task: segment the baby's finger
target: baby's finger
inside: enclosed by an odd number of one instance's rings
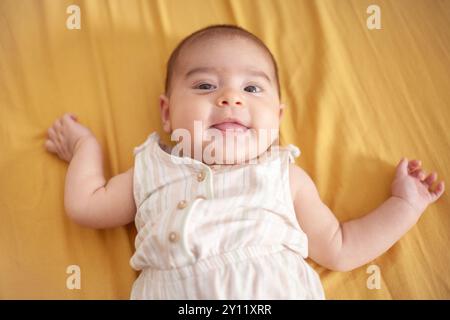
[[[47,139],[45,142],[44,147],[45,145],[46,150],[52,153],[56,153],[57,149],[56,151],[56,147],[55,145],[52,141]]]
[[[418,177],[421,182],[423,182],[425,179],[427,175],[425,171],[421,170],[419,175]]]
[[[424,171],[422,169],[418,169],[410,173],[410,175],[420,180],[420,181],[424,180],[425,176],[426,176]]]
[[[433,202],[440,198],[443,193],[444,193],[445,189],[445,185],[444,181],[441,181],[437,186],[434,191],[431,191],[430,193],[432,198],[432,202]]]
[[[70,120],[68,119],[75,121],[77,121],[78,120],[76,115],[71,113],[66,113],[63,115],[63,119],[66,120]]]
[[[54,133],[53,138],[52,140],[61,142],[62,140],[63,135],[62,132],[62,124],[60,119],[57,119],[53,124],[53,125],[51,128],[52,132]]]
[[[437,174],[438,173],[434,172],[430,174],[429,173],[428,177],[425,178],[423,182],[430,188],[437,179]]]
[[[60,130],[62,126],[62,122],[60,118],[59,118],[55,120],[53,124],[53,126],[56,130]]]
[[[411,160],[408,165],[408,171],[411,172],[415,171],[416,170],[421,167],[422,162],[419,160]]]
[[[48,136],[51,140],[56,141],[57,138],[55,130],[54,131],[53,127],[50,127],[47,131]]]
[[[62,143],[63,143],[64,139],[64,136],[62,130],[58,130],[57,132],[56,130],[56,134],[59,142]]]
[[[52,127],[48,129],[48,131],[49,139],[52,141],[54,146],[55,146],[55,149],[58,154],[62,152],[61,151],[59,145],[60,138],[57,134],[53,128],[54,127]]]

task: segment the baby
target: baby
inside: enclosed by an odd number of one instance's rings
[[[300,152],[295,146],[279,147],[278,130],[285,106],[281,102],[277,65],[270,51],[259,38],[240,27],[229,25],[215,25],[200,30],[185,38],[173,52],[168,62],[165,92],[159,100],[163,130],[179,143],[172,148],[162,143],[157,133],[150,134],[146,141],[134,149],[135,160],[133,168],[106,181],[103,171],[101,147],[91,131],[80,123],[75,115],[67,114],[56,120],[48,132],[45,148],[69,163],[65,184],[64,205],[67,213],[76,223],[93,228],[109,228],[122,226],[134,221],[138,232],[135,243],[136,251],[129,262],[132,268],[142,271],[132,287],[131,299],[324,299],[325,295],[318,275],[304,260],[308,257],[330,270],[349,271],[370,262],[388,250],[415,224],[429,205],[437,200],[444,192],[443,180],[431,191],[437,173],[426,175],[420,161],[403,158],[397,166],[390,197],[372,212],[360,218],[341,223],[321,200],[313,181],[305,171],[296,165],[294,159]]]

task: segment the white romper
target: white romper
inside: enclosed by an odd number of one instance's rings
[[[324,292],[318,275],[304,260],[308,254],[308,242],[306,234],[302,231],[296,219],[289,184],[289,165],[300,152],[294,145],[278,148],[279,152],[264,152],[257,164],[242,164],[222,166],[209,166],[192,158],[170,156],[168,148],[161,143],[159,135],[154,131],[144,143],[134,149],[135,160],[133,190],[137,209],[135,224],[138,232],[135,241],[136,251],[129,262],[133,269],[141,271],[132,288],[131,299],[325,299]]]

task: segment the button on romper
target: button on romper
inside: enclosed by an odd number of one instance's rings
[[[137,209],[135,224],[138,232],[135,241],[136,250],[129,262],[133,269],[141,271],[132,288],[131,299],[324,299],[324,292],[318,275],[304,260],[308,254],[308,239],[296,220],[289,184],[289,165],[300,152],[295,146],[269,148],[278,152],[265,152],[256,163],[221,166],[217,169],[194,159],[170,155],[166,147],[161,144],[159,135],[155,132],[150,134],[145,142],[134,150],[135,159],[133,191]]]

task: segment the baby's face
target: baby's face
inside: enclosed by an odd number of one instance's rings
[[[240,38],[221,38],[217,39],[200,41],[184,48],[176,63],[171,84],[172,89],[169,97],[161,95],[160,104],[164,130],[174,136],[175,132],[189,133],[191,138],[191,153],[184,151],[185,155],[207,163],[225,164],[238,163],[253,159],[264,152],[278,137],[279,124],[284,106],[280,104],[274,68],[268,55],[259,47],[251,41]],[[205,153],[214,155],[214,160],[205,160]],[[211,141],[215,141],[213,153],[207,146]],[[196,148],[204,151],[193,154]]]

